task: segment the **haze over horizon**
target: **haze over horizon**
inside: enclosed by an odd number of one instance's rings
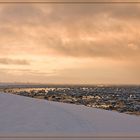
[[[66,84],[140,84],[140,18],[140,4],[72,4],[12,4],[0,4],[0,78],[0,82],[18,82],[43,83]]]

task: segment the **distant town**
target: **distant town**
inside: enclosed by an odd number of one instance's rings
[[[99,108],[108,110],[117,111],[121,113],[124,113],[136,115],[140,115],[140,86],[86,86],[74,86],[54,87],[41,87],[37,86],[39,87],[17,87],[19,88],[13,87],[5,87],[0,89],[2,92],[24,96],[52,101],[68,103],[80,105],[84,105],[88,107]]]

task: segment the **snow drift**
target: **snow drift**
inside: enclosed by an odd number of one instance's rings
[[[136,116],[133,116],[125,114],[121,114],[117,112],[109,111],[98,109],[90,108],[85,106],[53,102],[51,101],[36,99],[20,96],[9,94],[1,93],[0,96],[0,135],[4,136],[8,134],[15,135],[15,134],[19,135],[24,133],[33,136],[33,135],[58,136],[96,136],[125,136],[136,137],[140,136],[139,131],[140,133],[140,117]]]

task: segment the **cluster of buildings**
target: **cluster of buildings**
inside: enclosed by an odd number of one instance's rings
[[[115,86],[101,87],[95,86],[93,87],[75,87],[55,88],[46,88],[25,90],[25,89],[20,90],[16,89],[6,89],[5,93],[6,92],[7,92],[19,95],[32,97],[35,98],[45,99],[50,101],[54,101],[67,103],[80,104],[90,107],[100,108],[108,110],[114,110],[120,112],[128,113],[131,114],[135,114],[140,115],[140,87],[138,86]]]

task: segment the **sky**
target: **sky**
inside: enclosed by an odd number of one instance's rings
[[[104,3],[96,4],[57,4],[38,4],[28,3],[21,4],[17,3],[13,4],[1,4],[0,5],[0,82],[18,82],[64,84],[140,84],[140,9],[140,4],[121,3],[117,4],[102,4]]]

